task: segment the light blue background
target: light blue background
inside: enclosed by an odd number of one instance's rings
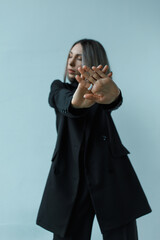
[[[51,162],[51,158],[54,148],[56,139],[55,120],[54,110],[48,106],[48,96],[51,82],[58,77],[62,80],[68,51],[74,42],[84,37],[96,39],[104,45],[108,55],[113,73],[113,78],[122,91],[124,99],[123,105],[116,111],[112,115],[123,143],[130,151],[130,159],[134,167],[152,208],[153,212],[150,214],[138,219],[139,240],[160,240],[159,226],[160,222],[160,191],[159,182],[160,168],[159,151],[160,131],[159,125],[160,111],[160,70],[160,1],[156,0],[102,0],[98,1],[52,0],[0,0],[0,164],[0,239],[5,240],[43,240],[52,239],[53,234],[35,224],[37,213]],[[92,240],[103,239],[95,217],[92,234]]]

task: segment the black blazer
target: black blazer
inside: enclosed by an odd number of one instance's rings
[[[98,222],[102,233],[107,230],[115,228],[127,223],[132,220],[151,212],[149,204],[135,172],[128,157],[129,152],[122,143],[119,136],[111,116],[111,111],[117,109],[122,103],[122,93],[112,104],[96,104],[90,108],[82,109],[74,109],[71,105],[71,100],[77,86],[77,82],[69,84],[63,83],[59,80],[52,81],[49,97],[49,105],[54,108],[56,115],[57,141],[51,161],[51,165],[41,202],[38,213],[36,223],[40,226],[63,237],[67,228],[70,216],[75,199],[79,180],[79,154],[83,143],[85,150],[86,171],[89,179],[90,189],[94,203],[95,210]]]

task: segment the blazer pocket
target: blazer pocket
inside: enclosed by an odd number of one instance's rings
[[[118,157],[123,156],[129,154],[130,154],[130,153],[126,147],[121,144],[114,144],[116,145],[110,144],[110,148],[112,156],[114,157]]]
[[[54,162],[57,156],[58,152],[58,150],[56,148],[52,156],[51,161]]]

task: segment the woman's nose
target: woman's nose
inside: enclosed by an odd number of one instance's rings
[[[71,66],[75,66],[75,61],[73,57],[72,59],[70,59],[69,63]]]

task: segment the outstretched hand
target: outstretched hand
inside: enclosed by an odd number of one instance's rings
[[[111,72],[106,75],[107,70],[108,72],[108,67],[107,65],[103,68],[102,64],[97,67],[93,66],[91,70],[88,66],[79,67],[78,70],[81,74],[81,77],[79,76],[76,77],[76,80],[80,83],[84,82],[83,83],[83,85],[87,90],[90,86],[92,82],[93,86],[91,90],[87,92],[86,93],[84,96],[85,99],[91,100],[101,104],[109,104],[115,100],[118,96],[120,92],[120,90],[112,79],[112,72]]]
[[[118,96],[120,92],[119,88],[117,86],[112,79],[112,72],[111,72],[106,75],[106,73],[108,70],[108,66],[102,67],[104,66],[100,65],[97,67],[93,66],[92,69],[86,66],[80,67],[79,66],[78,70],[81,74],[81,76],[77,75],[76,78],[79,84],[73,96],[72,101],[72,105],[77,108],[84,108],[89,107],[95,104],[96,103],[104,104],[108,104],[114,101]],[[92,86],[91,90],[88,90],[91,88],[88,88]]]

